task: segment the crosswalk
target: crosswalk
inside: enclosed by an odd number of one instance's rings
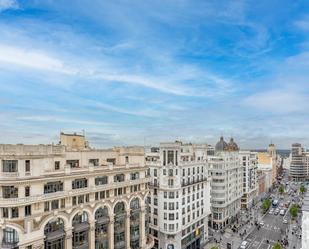
[[[263,229],[270,230],[280,231],[280,227],[273,225],[269,224],[265,224],[263,227]]]
[[[268,244],[265,240],[265,239],[257,237],[253,237],[255,238],[247,239],[248,243],[249,241],[249,245],[248,249],[270,249],[275,242],[276,241],[270,240]]]

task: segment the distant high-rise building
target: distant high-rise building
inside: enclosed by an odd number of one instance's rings
[[[149,168],[151,177],[149,202],[150,204],[150,232],[154,237],[156,249],[166,248],[170,249],[193,248],[201,248],[206,241],[208,236],[208,217],[210,214],[210,180],[208,176],[207,164],[206,159],[209,149],[207,145],[202,145],[184,144],[177,141],[172,143],[161,143],[159,149],[151,149],[146,152],[146,164]]]
[[[243,167],[240,163],[239,154],[239,148],[232,138],[229,143],[226,143],[222,136],[215,147],[215,152],[213,156],[208,156],[208,162],[212,180],[211,183],[211,207],[212,215],[211,222],[214,229],[220,229],[225,227],[236,219],[237,215],[240,210],[241,204],[241,198],[243,194]]]
[[[299,143],[296,143],[292,144],[291,156],[290,167],[290,176],[291,180],[296,181],[304,181],[309,180],[309,152],[306,152]]]

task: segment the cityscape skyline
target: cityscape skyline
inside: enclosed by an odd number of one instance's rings
[[[308,114],[309,80],[308,69],[309,19],[307,14],[308,2],[270,1],[236,1],[173,1],[164,4],[160,1],[149,6],[141,0],[131,4],[127,2],[75,1],[74,6],[68,1],[28,1],[0,0],[0,92],[0,115],[1,143],[20,143],[31,144],[57,142],[58,132],[86,132],[88,140],[96,147],[110,147],[116,145],[145,145],[156,144],[160,141],[172,141],[177,140],[208,143],[214,145],[220,136],[236,138],[242,149],[265,149],[272,140],[279,149],[290,149],[292,143],[300,142],[304,148],[309,148]]]

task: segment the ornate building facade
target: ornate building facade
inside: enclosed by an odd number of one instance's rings
[[[149,201],[150,205],[150,233],[154,236],[155,244],[154,249],[196,249],[203,248],[203,244],[208,240],[208,217],[210,214],[210,179],[208,173],[206,160],[208,148],[207,145],[200,145],[184,144],[177,141],[169,143],[161,143],[159,148],[152,148],[146,152],[146,163],[149,167],[151,179],[150,184],[151,184]]]
[[[209,169],[211,173],[211,212],[212,210],[211,224],[214,229],[222,229],[231,223],[236,219],[241,207],[241,198],[243,194],[243,167],[240,162],[239,153],[239,148],[232,138],[229,143],[226,143],[222,136],[215,147],[215,151],[213,156],[208,156]]]
[[[0,230],[1,248],[20,249],[123,249],[152,248],[153,240],[148,234],[148,219],[146,211],[149,179],[144,161],[144,149],[140,147],[122,147],[105,150],[90,149],[88,146],[75,148],[62,143],[61,145],[0,145],[1,170],[0,175]],[[70,139],[74,143],[74,138]]]

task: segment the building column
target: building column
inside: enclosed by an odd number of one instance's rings
[[[108,236],[109,240],[108,243],[109,249],[114,249],[114,215],[112,215],[114,214],[110,215],[110,222],[108,226]]]
[[[125,229],[125,236],[126,240],[125,238],[126,249],[130,249],[130,209],[128,210],[126,210],[126,214]]]
[[[72,232],[72,228],[67,229],[65,230],[66,234],[66,235],[65,239],[66,237],[65,244],[65,249],[72,249],[72,239],[73,235]]]
[[[140,224],[139,228],[140,238],[140,247],[143,248],[146,246],[146,242],[145,227],[145,206],[143,206],[141,207],[140,218]]]
[[[90,224],[89,240],[89,249],[95,249],[95,221],[91,221]]]

